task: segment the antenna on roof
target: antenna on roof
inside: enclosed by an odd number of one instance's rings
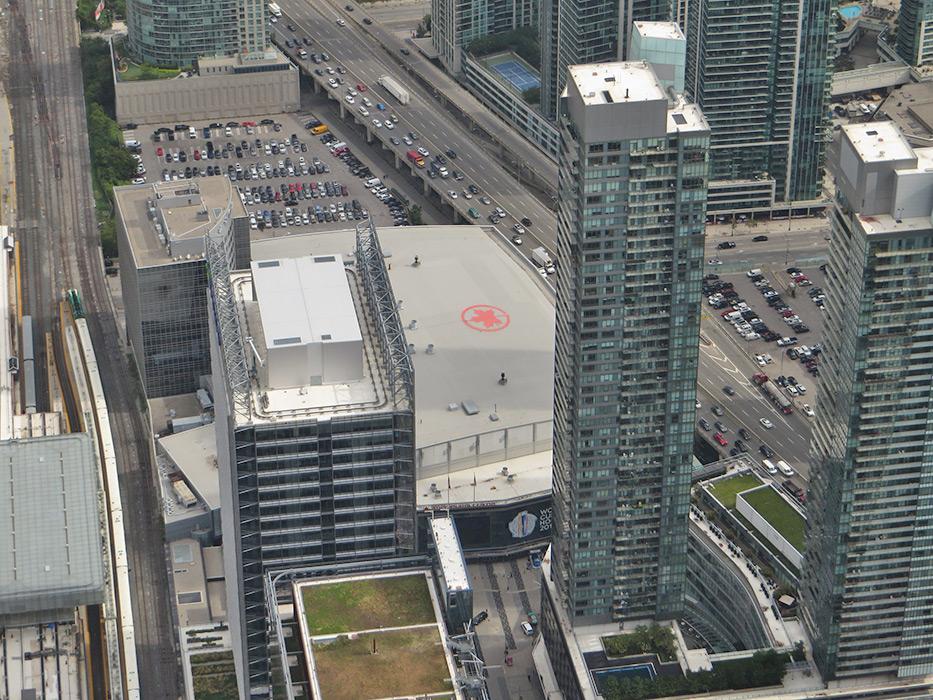
[[[625,95],[625,99],[628,99],[629,97],[629,88],[626,88]]]

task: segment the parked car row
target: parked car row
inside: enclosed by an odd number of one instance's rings
[[[301,211],[300,207],[289,206],[282,210],[258,210],[250,213],[250,229],[280,228],[338,221],[357,221],[367,219],[369,215],[366,209],[362,207],[358,200],[354,199],[352,203],[346,202],[331,203],[330,205],[308,205],[305,211]]]
[[[787,325],[799,334],[809,333],[810,329],[782,298],[765,277],[759,268],[747,271],[746,275],[754,284],[770,307],[777,311]],[[772,340],[777,340],[781,336],[777,334]]]

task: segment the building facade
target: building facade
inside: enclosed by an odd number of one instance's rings
[[[688,40],[687,93],[703,110],[712,128],[711,145],[711,211],[767,211],[774,201],[811,200],[820,197],[822,186],[825,124],[824,115],[829,95],[830,25],[832,4],[830,0],[752,0],[739,6],[727,0],[699,0],[688,5],[685,30]]]
[[[681,614],[684,596],[703,251],[710,129],[697,106],[670,96],[646,61],[572,66],[560,118],[562,146],[559,165],[558,259],[563,263],[557,286],[553,482],[555,534],[552,544],[555,584],[573,623],[646,618],[665,618]]]
[[[267,571],[392,557],[416,552],[413,442],[414,431],[411,363],[394,304],[382,305],[392,294],[374,230],[361,233],[353,271],[346,271],[340,255],[252,262],[251,271],[221,277],[212,264],[212,357],[228,608],[241,697],[269,697],[271,692],[268,623],[263,578]]]
[[[265,26],[265,4],[260,0],[127,0],[127,26],[130,52],[139,60],[154,65],[170,67],[184,67],[193,65],[201,56],[261,53],[268,45]]]
[[[900,6],[896,39],[896,50],[899,56],[908,64],[917,67],[928,64],[933,60],[933,3],[928,0],[902,0]]]
[[[431,0],[431,39],[443,65],[451,74],[458,75],[462,72],[463,51],[474,41],[491,35],[524,27],[537,27],[539,0]]]
[[[119,187],[114,190],[118,244],[120,255],[120,278],[128,342],[133,350],[147,397],[152,398],[196,391],[200,377],[211,373],[210,362],[207,297],[208,277],[204,256],[204,237],[213,229],[228,241],[230,266],[241,268],[249,263],[249,221],[227,178],[211,178],[187,183],[172,182]]]
[[[545,0],[542,7],[540,31],[541,57],[541,111],[552,120],[558,118],[558,102],[565,85],[569,67],[574,65],[619,60],[627,57],[632,21],[668,21],[672,12],[670,3],[657,0],[634,0],[627,2],[604,0],[593,2],[586,0]]]
[[[825,679],[884,674],[911,676],[933,673],[933,567],[929,555],[933,540],[933,352],[933,148],[912,148],[892,122],[874,122],[843,126],[832,166],[838,190],[831,213],[832,235],[826,281],[825,375],[818,399],[811,448],[811,480],[808,498],[807,539],[801,586],[803,619],[813,644],[813,653]]]

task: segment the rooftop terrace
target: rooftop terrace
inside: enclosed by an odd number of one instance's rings
[[[451,681],[455,672],[452,658],[446,647],[446,634],[430,578],[426,572],[418,571],[386,575],[297,582],[294,587],[308,672],[314,694],[320,700],[373,700],[402,697],[460,698]]]

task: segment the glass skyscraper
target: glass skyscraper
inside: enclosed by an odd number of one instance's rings
[[[896,39],[896,51],[909,65],[918,66],[930,63],[933,58],[933,2],[929,0],[902,0],[900,6]]]
[[[158,66],[183,67],[192,65],[200,56],[212,57],[240,53],[248,55],[263,51],[267,45],[265,17],[265,3],[261,0],[127,0],[127,25],[130,50],[137,59]]]
[[[825,289],[827,295],[824,374],[818,398],[811,448],[811,482],[808,500],[807,539],[801,586],[804,620],[824,679],[886,674],[905,676],[933,674],[933,365],[933,148],[913,149],[890,121],[843,126],[832,166],[838,191],[831,213],[832,236]]]
[[[540,9],[541,77],[541,111],[550,118],[557,118],[559,98],[564,87],[569,67],[573,65],[618,60],[626,57],[632,21],[664,21],[670,18],[671,8],[669,3],[658,0],[600,0],[596,2],[585,0],[544,0]]]
[[[712,127],[710,210],[768,209],[772,202],[816,199],[821,195],[824,157],[825,110],[828,102],[830,74],[828,68],[833,0],[752,0],[739,4],[726,0],[697,0],[688,4],[683,27],[688,39],[687,94],[702,108]]]
[[[552,576],[561,603],[573,623],[673,617],[681,613],[684,597],[699,328],[708,163],[709,128],[698,106],[670,96],[649,63],[643,61],[571,66],[559,122],[562,142],[559,165],[560,208],[558,221],[553,493],[555,517]]]

